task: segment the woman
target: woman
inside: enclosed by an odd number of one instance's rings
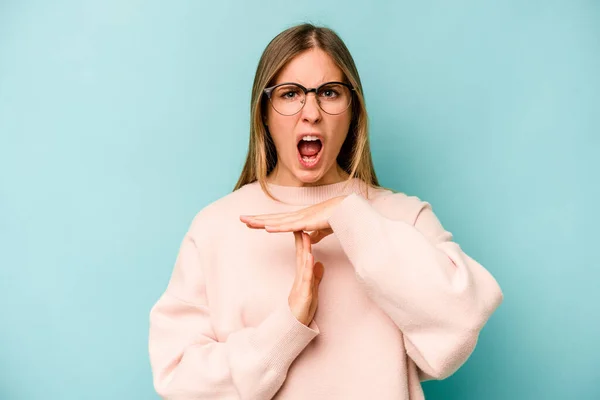
[[[183,240],[168,287],[151,311],[149,346],[155,389],[167,399],[424,399],[420,381],[449,377],[466,361],[474,349],[480,330],[503,299],[501,289],[488,271],[462,251],[440,224],[429,204],[413,196],[393,192],[378,186],[370,155],[365,104],[358,72],[347,48],[333,31],[304,24],[284,31],[269,43],[258,64],[252,93],[250,142],[247,160],[234,192],[199,211]]]

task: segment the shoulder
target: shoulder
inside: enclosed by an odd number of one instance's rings
[[[196,237],[201,237],[203,232],[209,232],[214,235],[223,230],[223,227],[233,223],[239,223],[238,218],[242,212],[244,205],[255,201],[256,193],[256,185],[252,183],[244,186],[213,201],[201,208],[194,216],[189,228],[189,234]]]
[[[390,219],[406,221],[414,225],[419,216],[424,209],[431,209],[430,203],[415,195],[411,195],[403,192],[395,191],[391,189],[382,187],[370,188],[369,201],[374,208],[383,215]]]
[[[445,229],[434,212],[430,203],[417,196],[408,194],[401,192],[395,192],[389,189],[377,188],[374,192],[370,199],[371,206],[382,215],[390,219],[403,221],[413,226],[426,236],[437,242],[447,241],[452,240],[452,233],[445,230]]]

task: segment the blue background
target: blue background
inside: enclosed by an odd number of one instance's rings
[[[231,191],[241,170],[247,147],[250,91],[258,58],[270,39],[286,27],[305,21],[328,25],[340,34],[354,56],[364,84],[371,121],[373,158],[382,185],[429,200],[445,227],[453,233],[463,249],[489,269],[504,289],[505,301],[484,328],[477,348],[463,368],[447,380],[424,384],[428,399],[600,399],[600,271],[598,262],[600,161],[600,3],[595,1],[372,1],[243,2],[239,1],[0,1],[0,399],[155,399],[147,353],[148,312],[167,284],[181,239],[197,210]]]

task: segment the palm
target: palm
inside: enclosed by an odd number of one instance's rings
[[[294,212],[274,214],[268,214],[253,216],[241,216],[240,220],[245,223],[248,227],[256,229],[264,229],[269,232],[283,232],[306,231],[312,231],[311,238],[312,243],[316,243],[326,236],[332,233],[331,227],[328,220],[335,208],[346,196],[339,196]]]

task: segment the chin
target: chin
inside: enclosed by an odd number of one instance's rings
[[[322,179],[322,174],[318,171],[297,171],[294,175],[296,179],[304,183],[311,184],[317,183],[318,181]]]
[[[281,184],[288,185],[299,185],[314,186],[322,184],[326,180],[331,168],[335,168],[335,164],[330,168],[325,168],[327,161],[324,157],[318,164],[308,168],[304,166],[297,160],[287,160],[284,167],[287,171],[285,180],[279,182],[287,182]]]
[[[320,168],[313,170],[306,170],[298,169],[294,172],[294,176],[296,179],[304,184],[311,185],[315,185],[322,184],[322,181],[325,179],[326,173]]]

